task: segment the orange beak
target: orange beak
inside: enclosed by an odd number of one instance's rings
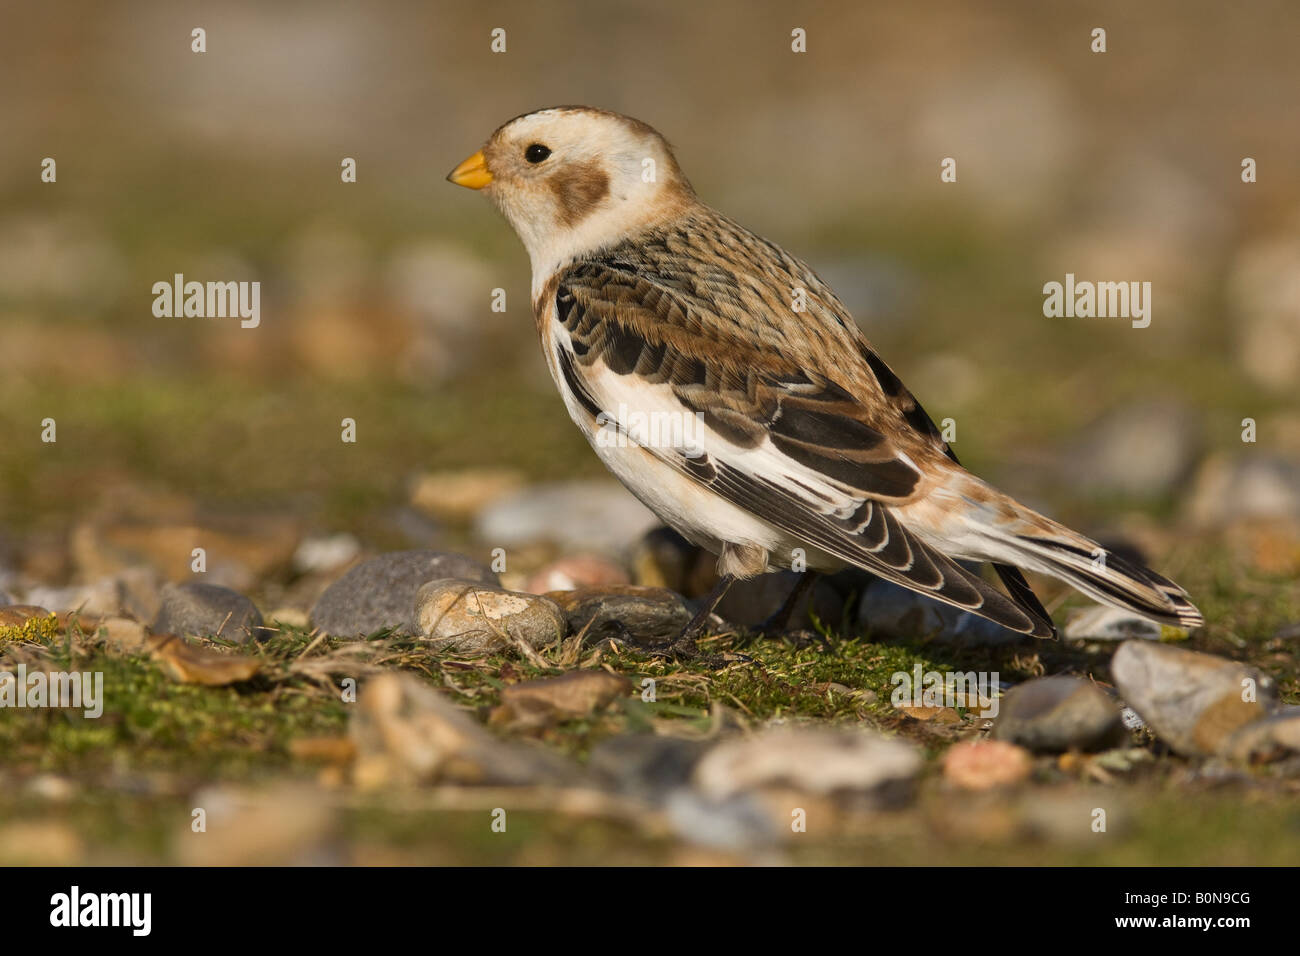
[[[460,164],[447,176],[447,180],[451,183],[475,190],[483,189],[493,181],[493,176],[488,170],[483,152],[480,150],[469,157]]]

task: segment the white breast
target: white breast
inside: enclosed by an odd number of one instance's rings
[[[613,427],[594,428],[591,416],[564,381],[559,359],[562,350],[569,351],[569,332],[558,322],[553,302],[547,303],[543,336],[548,364],[570,414],[606,467],[643,503],[685,538],[717,554],[724,542],[760,547],[771,553],[772,565],[788,566],[797,547],[810,567],[836,568],[843,563],[816,552],[693,480]],[[631,411],[668,421],[692,414],[675,398],[669,385],[649,385],[631,375],[618,375],[599,365],[584,371],[584,378],[596,402],[613,421]],[[666,437],[662,432],[652,436],[661,442]]]

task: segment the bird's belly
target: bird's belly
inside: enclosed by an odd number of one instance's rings
[[[594,423],[592,413],[566,385],[560,369],[559,350],[565,346],[568,335],[561,325],[548,323],[544,344],[550,370],[569,413],[603,463],[627,489],[663,521],[693,543],[716,554],[727,543],[765,549],[771,566],[834,571],[845,563],[771,525],[679,471],[617,429],[602,429]]]
[[[666,523],[693,542],[716,553],[724,543],[755,545],[770,551],[780,547],[782,537],[776,530],[685,476],[634,443],[621,446],[598,442],[588,435],[593,448],[609,470],[640,500]]]

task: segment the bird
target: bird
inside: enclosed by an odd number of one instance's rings
[[[532,310],[547,365],[570,415],[608,469],[665,524],[717,557],[718,583],[672,646],[689,654],[731,583],[785,567],[805,571],[772,622],[779,629],[815,575],[854,567],[1027,636],[1056,638],[1056,626],[1022,573],[1026,570],[1061,579],[1090,598],[1165,624],[1199,627],[1204,619],[1181,586],[1022,504],[965,469],[924,408],[874,348],[834,291],[805,263],[699,199],[663,135],[643,121],[592,106],[560,106],[528,112],[504,123],[446,178],[489,197],[519,237],[530,259]],[[1001,588],[978,571],[989,565]]]

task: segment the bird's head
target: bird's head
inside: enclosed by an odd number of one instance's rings
[[[464,161],[446,177],[453,183],[486,192],[503,212],[531,255],[535,272],[610,244],[677,214],[693,201],[693,193],[663,137],[647,124],[618,114],[587,107],[559,107],[537,111],[513,119],[496,130],[481,150]]]

